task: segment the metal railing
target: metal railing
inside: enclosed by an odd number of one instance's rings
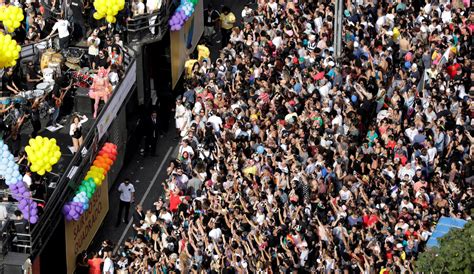
[[[153,13],[149,13],[141,15],[135,16],[127,20],[127,41],[132,44],[135,41],[140,42],[145,37],[149,38],[153,40],[160,40],[169,29],[168,21],[172,13],[177,7],[179,4],[179,0],[172,0],[168,1],[163,1],[163,3],[159,10]],[[146,35],[151,34],[150,28],[155,28],[155,34],[150,36]],[[154,17],[156,18],[154,23],[150,25],[150,20]]]
[[[10,248],[12,239],[11,235],[10,230],[12,226],[12,220],[8,218],[6,220],[2,220],[2,222],[4,222],[1,227],[0,234],[0,259],[1,257],[0,261],[3,262],[3,259],[7,254]]]
[[[83,144],[79,149],[80,153],[76,153],[58,182],[55,190],[49,199],[45,207],[44,212],[38,222],[33,228],[31,234],[32,238],[31,253],[34,257],[41,252],[52,235],[57,226],[63,221],[62,214],[62,208],[65,203],[71,199],[75,191],[80,184],[84,176],[98,151],[97,150],[102,140],[98,140],[96,130],[106,110],[110,107],[110,103],[114,101],[114,97],[123,84],[124,86],[124,81],[121,81],[108,101],[103,107],[87,135],[85,136]],[[132,56],[125,53],[124,63],[127,68],[123,79],[125,79],[127,74],[132,73],[136,74],[136,71],[129,71],[135,61]],[[130,91],[135,87],[132,85],[127,95],[130,95]],[[130,48],[128,50],[134,52]]]
[[[21,50],[19,59],[27,58],[31,56],[36,55],[38,52],[38,46],[42,44],[46,44],[47,47],[51,47],[53,42],[52,41],[58,37],[58,33],[54,33],[50,38],[45,38],[33,43],[22,45],[22,50]]]

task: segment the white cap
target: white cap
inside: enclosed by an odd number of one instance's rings
[[[332,67],[336,64],[332,61],[329,61],[328,64],[331,68]]]
[[[354,44],[355,49],[356,48],[359,47],[359,42],[355,41]]]

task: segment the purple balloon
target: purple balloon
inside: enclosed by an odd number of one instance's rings
[[[67,214],[70,210],[71,208],[69,204],[65,204],[63,208],[64,215],[65,214]]]
[[[30,214],[32,216],[37,216],[38,212],[37,208],[33,209],[31,209]]]
[[[27,206],[27,200],[23,198],[21,198],[19,202],[19,206],[20,205],[24,206],[22,207]]]
[[[65,215],[66,220],[68,221],[72,221],[73,220],[72,216],[68,215]]]
[[[38,217],[36,216],[32,216],[30,219],[30,223],[34,224],[37,223],[38,219]]]
[[[27,199],[31,197],[31,192],[27,191],[26,191],[24,192],[23,193],[23,197]]]
[[[23,186],[20,186],[18,189],[18,193],[20,193],[20,194],[25,192],[26,190],[27,189]]]

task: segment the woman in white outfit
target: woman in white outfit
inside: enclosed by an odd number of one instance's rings
[[[88,121],[87,115],[83,115],[82,117],[78,115],[74,115],[72,119],[72,122],[70,126],[70,131],[69,133],[72,138],[73,145],[74,149],[74,153],[76,153],[79,149],[83,142],[82,125],[84,123]]]
[[[184,122],[183,123],[182,127],[180,129],[180,135],[181,137],[185,137],[190,126],[191,126],[192,118],[192,110],[190,104],[186,103],[185,106],[185,111],[183,117]]]
[[[186,116],[185,118],[186,110],[186,109],[184,105],[183,104],[181,96],[179,96],[176,101],[175,118],[176,122],[177,138],[181,135],[180,133],[184,126],[186,122]]]

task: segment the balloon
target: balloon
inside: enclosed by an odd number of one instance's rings
[[[38,217],[36,216],[32,216],[30,219],[30,223],[34,224],[37,223],[38,219]]]
[[[38,135],[36,138],[28,140],[30,145],[25,151],[27,152],[28,160],[32,163],[30,170],[39,174],[39,175],[43,175],[47,172],[52,172],[52,166],[56,164],[59,160],[61,153],[54,138],[44,138]]]
[[[259,145],[257,148],[257,153],[259,154],[263,154],[265,150],[263,146]]]
[[[103,17],[100,13],[96,12],[93,14],[94,19],[99,20],[103,18]]]
[[[106,20],[107,22],[112,23],[113,19],[114,19],[113,15],[107,15]],[[109,12],[108,14],[110,14]]]

